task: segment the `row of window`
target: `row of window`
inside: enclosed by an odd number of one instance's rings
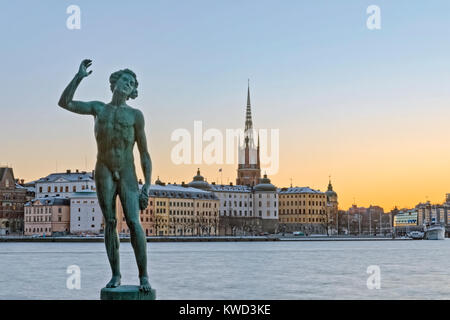
[[[325,195],[309,194],[296,194],[292,195],[280,194],[280,199],[287,198],[320,198],[325,199]]]
[[[25,217],[25,222],[51,222],[51,216],[34,216],[32,217]],[[58,216],[57,219],[58,222],[60,222],[62,221],[62,217],[60,216]]]
[[[25,214],[51,214],[52,212],[52,207],[27,207],[29,208],[25,208]],[[60,213],[62,213],[62,208],[58,208],[57,212]]]
[[[280,222],[293,223],[297,222],[302,223],[300,222],[307,223],[305,222],[316,223],[324,223],[326,219],[322,218],[282,218],[281,217]]]
[[[57,185],[53,187],[53,192],[64,192],[68,193],[70,189],[70,187],[66,185],[67,186],[59,186],[59,189]],[[81,190],[91,190],[95,190],[95,187],[93,185],[89,186],[83,185],[81,186]],[[80,191],[80,189],[78,191],[76,185],[72,186],[72,191],[70,192],[75,192]],[[39,193],[43,193],[44,188],[41,185],[39,188]],[[52,187],[50,186],[47,187],[47,192],[50,193],[52,192]]]
[[[78,217],[78,221],[81,221],[81,217],[78,216],[77,219]],[[92,217],[92,221],[95,221],[95,217]]]
[[[239,210],[239,215],[237,211],[238,210],[229,210],[228,213],[225,209],[222,214],[224,215],[222,216],[242,216],[246,217],[247,215],[247,211],[245,210],[246,211]],[[248,214],[249,218],[253,216],[253,212],[249,210]],[[266,216],[270,216],[271,215],[271,211],[269,210],[266,211]],[[262,210],[259,210],[258,212],[258,216],[261,217],[262,217]],[[273,213],[275,217],[277,216],[277,212],[276,209]]]
[[[306,209],[281,209],[280,212],[280,214],[326,214],[326,210],[318,209],[308,209],[308,212],[306,212]]]
[[[298,206],[296,205],[301,205],[305,206],[306,205],[306,201],[304,200],[302,201],[280,201],[280,206],[286,206],[293,205]],[[311,206],[324,206],[327,204],[323,201],[308,201],[308,205]]]
[[[227,205],[227,201],[224,201],[223,203],[223,207],[226,207]],[[271,202],[269,201],[267,201],[267,207],[269,207],[271,206]],[[259,207],[262,207],[262,201],[259,201],[258,203]],[[231,208],[232,204],[232,201],[228,201],[228,204]],[[278,202],[274,201],[273,204],[274,207],[276,207]],[[236,207],[238,206],[237,201],[234,201],[234,206]],[[242,201],[239,201],[239,207],[242,207]],[[245,201],[244,203],[244,207],[247,207],[247,203]],[[252,207],[252,202],[249,202],[249,207]]]

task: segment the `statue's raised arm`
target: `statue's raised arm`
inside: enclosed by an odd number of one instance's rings
[[[86,69],[92,65],[92,60],[86,59],[81,62],[78,72],[69,84],[64,90],[58,103],[59,106],[70,111],[81,114],[85,114],[96,115],[99,107],[104,104],[103,103],[96,101],[89,102],[75,101],[73,99],[75,92],[79,85],[82,79],[88,76],[92,73],[92,70],[88,72]]]

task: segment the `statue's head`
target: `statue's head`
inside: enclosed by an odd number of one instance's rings
[[[113,94],[117,90],[127,96],[127,99],[132,98],[130,99],[135,99],[138,95],[137,89],[138,85],[137,77],[135,73],[129,69],[125,69],[112,73],[109,79],[110,83],[110,87]]]

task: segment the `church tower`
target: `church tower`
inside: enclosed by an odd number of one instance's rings
[[[254,186],[258,184],[261,176],[259,150],[259,134],[258,137],[258,146],[255,145],[253,134],[253,126],[251,112],[250,93],[249,84],[248,86],[245,127],[244,134],[244,141],[243,145],[239,146],[238,158],[239,160],[236,183],[238,185],[243,185]]]

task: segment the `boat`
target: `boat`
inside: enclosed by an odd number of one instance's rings
[[[445,240],[445,228],[442,226],[438,224],[434,224],[425,229],[425,239],[428,240]]]
[[[422,240],[424,237],[424,232],[416,231],[412,231],[408,233],[408,236],[414,240]]]

